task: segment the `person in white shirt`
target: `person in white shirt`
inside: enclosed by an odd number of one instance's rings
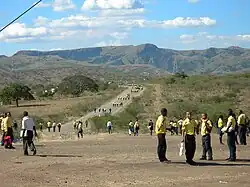
[[[24,110],[23,115],[21,130],[21,136],[23,139],[23,145],[24,155],[28,155],[28,146],[33,153],[34,156],[36,153],[36,148],[33,142],[33,139],[34,133],[36,137],[37,135],[37,134],[34,121],[33,120],[33,119],[28,116],[28,112]]]
[[[54,133],[56,130],[56,125],[57,127],[56,122],[53,122],[52,126],[53,130]]]
[[[78,132],[78,140],[80,137],[80,135],[82,139],[83,137],[83,125],[82,121],[79,121],[78,124],[78,128],[77,126]]]
[[[112,122],[110,121],[107,122],[107,127],[109,134],[112,134]]]
[[[139,135],[139,131],[140,127],[138,119],[136,119],[136,121],[134,125],[134,136],[138,136]]]

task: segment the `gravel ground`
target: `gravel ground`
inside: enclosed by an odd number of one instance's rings
[[[229,163],[223,160],[227,157],[227,147],[217,143],[217,136],[213,135],[213,141],[214,161],[205,161],[198,166],[191,166],[184,164],[185,157],[178,157],[178,145],[181,137],[173,136],[168,136],[168,158],[172,160],[172,164],[163,164],[158,162],[156,154],[156,136],[143,135],[136,137],[118,134],[106,135],[108,134],[100,134],[95,136],[85,136],[84,139],[77,141],[65,141],[43,142],[37,143],[37,148],[38,152],[36,156],[30,156],[26,157],[22,155],[22,149],[21,145],[15,145],[17,150],[5,150],[0,147],[0,155],[1,159],[0,170],[1,187],[77,187],[81,186],[92,187],[117,187],[134,186],[143,187],[154,186],[163,187],[169,186],[182,187],[203,187],[220,186],[231,187],[237,185],[244,187],[250,187],[250,156],[249,146],[238,146],[237,149],[238,158],[242,160],[233,163]],[[201,153],[200,140],[199,135],[197,138],[197,151],[195,157],[197,161]]]

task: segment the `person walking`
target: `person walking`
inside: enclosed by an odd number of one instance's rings
[[[193,118],[192,120],[191,112],[187,112],[186,114],[186,118],[183,122],[182,127],[182,135],[183,139],[182,142],[185,142],[185,146],[186,152],[185,150],[186,159],[186,163],[192,165],[196,165],[196,162],[193,161],[194,156],[196,149],[196,143],[195,136],[196,132],[198,135],[198,127],[196,122]]]
[[[179,129],[180,134],[182,134],[182,127],[183,121],[181,117],[180,120],[176,123],[178,123]]]
[[[47,125],[48,131],[49,133],[52,125],[51,122],[52,121],[48,121]]]
[[[39,127],[41,132],[43,131],[43,124],[41,123],[39,123]]]
[[[57,124],[58,130],[59,134],[61,130],[61,125],[62,127],[61,123],[59,123]]]
[[[6,134],[4,129],[4,125],[6,116],[6,114],[5,112],[1,118],[1,127],[2,135],[1,142],[1,146],[4,146],[4,139]]]
[[[206,113],[204,113],[202,114],[201,123],[201,128],[202,144],[203,149],[202,158],[201,156],[200,160],[204,160],[208,159],[209,160],[213,160],[213,157],[211,143],[211,135],[210,135],[212,131],[213,126],[212,122],[208,119],[208,117]]]
[[[112,134],[112,122],[109,120],[107,123],[107,127],[109,135],[110,134]]]
[[[158,157],[160,162],[169,162],[169,161],[166,157],[167,146],[166,139],[166,132],[167,110],[166,108],[162,108],[161,110],[161,114],[158,118],[156,122],[155,130],[156,136],[157,134],[158,142],[157,151]]]
[[[4,132],[5,136],[9,136],[11,141],[12,142],[8,145],[9,146],[4,148],[16,149],[14,148],[16,147],[13,147],[12,143],[14,139],[12,125],[12,120],[13,122],[11,115],[11,114],[9,111],[7,114],[6,112],[6,117],[4,119]]]
[[[33,119],[28,116],[28,112],[24,110],[23,115],[21,130],[22,135],[21,135],[23,139],[23,147],[24,155],[28,156],[28,146],[33,153],[33,155],[36,155],[36,148],[33,141],[33,137],[34,135],[37,136],[37,134],[34,121],[33,120]]]
[[[52,125],[53,131],[54,132],[56,132],[56,125],[57,127],[55,120]]]
[[[134,136],[138,136],[139,134],[140,125],[139,124],[138,118],[137,118],[135,123],[134,126]]]
[[[234,114],[232,109],[230,109],[228,110],[228,114],[227,125],[223,128],[223,132],[227,133],[227,141],[229,152],[229,157],[225,160],[232,161],[236,161],[236,136],[235,131],[236,125],[236,121],[234,117]]]
[[[154,124],[152,120],[150,120],[148,126],[149,132],[150,130],[150,134],[152,137],[153,132],[153,128]]]
[[[220,115],[217,122],[218,131],[220,144],[224,145],[223,144],[223,141],[222,140],[223,136],[224,132],[223,134],[222,130],[224,126],[223,121],[223,117],[224,116]]]
[[[88,120],[86,120],[85,123],[86,128],[88,128]]]
[[[80,139],[80,135],[82,139],[83,137],[83,125],[82,121],[79,121],[78,124],[78,129],[77,127],[78,131],[78,139]]]
[[[238,146],[239,144],[238,138],[239,132],[239,127],[237,122],[237,118],[235,113],[232,114],[234,115],[232,115],[235,120],[236,123],[235,128],[235,142]]]
[[[242,110],[239,111],[238,121],[237,119],[239,130],[238,128],[240,143],[242,145],[247,145],[246,139],[247,131],[246,119],[246,115],[244,114]]]
[[[132,120],[130,120],[128,127],[129,127],[128,131],[129,135],[130,137],[133,132],[134,134],[134,126]]]

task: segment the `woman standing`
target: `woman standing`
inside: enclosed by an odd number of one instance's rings
[[[198,126],[194,119],[192,119],[190,111],[186,113],[186,118],[183,122],[182,127],[182,134],[183,138],[182,142],[185,142],[185,146],[186,152],[185,151],[186,159],[186,163],[192,165],[196,165],[196,164],[193,160],[195,154],[196,148],[195,132],[196,133],[198,134]]]
[[[224,116],[220,115],[217,123],[218,129],[219,138],[220,144],[223,144],[222,139],[224,133],[222,131],[223,125],[224,127],[223,122],[223,117]]]

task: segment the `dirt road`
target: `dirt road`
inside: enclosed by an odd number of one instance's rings
[[[201,166],[189,166],[184,163],[185,157],[178,157],[178,145],[180,141],[180,136],[168,136],[168,158],[172,160],[173,164],[163,164],[158,162],[156,152],[156,137],[147,135],[137,137],[113,134],[111,136],[104,134],[97,135],[85,136],[83,140],[78,141],[52,142],[43,143],[38,146],[38,156],[22,157],[21,146],[17,146],[17,150],[5,150],[0,148],[1,161],[0,164],[0,171],[1,187],[81,187],[156,187],[154,186],[163,187],[212,187],[233,187],[238,186],[245,187],[249,187],[250,181],[249,175],[250,171],[250,141],[248,140],[248,146],[237,146],[237,150],[238,158],[243,159],[234,163],[230,163],[223,161],[227,156],[227,147],[219,144],[217,135],[212,136],[213,143],[214,161],[204,161]],[[197,136],[197,149],[195,157],[196,161],[200,156],[201,150],[200,141],[201,137]]]
[[[138,92],[131,92],[132,87],[127,87],[127,89],[125,90],[120,94],[111,100],[106,102],[106,103],[99,107],[97,108],[103,109],[107,109],[107,112],[108,114],[108,110],[110,109],[112,110],[111,115],[115,115],[120,112],[121,112],[132,102],[132,98],[141,96],[146,88],[143,89]],[[48,140],[54,139],[52,140],[59,139],[75,139],[76,137],[75,133],[73,129],[73,122],[75,121],[71,121],[67,123],[62,125],[62,128],[61,133],[49,133],[45,131],[43,134],[43,139]],[[97,109],[97,113],[93,111],[88,113],[84,116],[76,120],[77,121],[82,121],[83,123],[87,120],[95,116],[101,116],[106,114],[101,111],[100,113]],[[130,99],[128,100],[121,100],[118,98],[123,98],[127,97],[128,94],[130,94]],[[123,105],[118,107],[113,106],[113,104],[121,104],[119,103],[123,103]],[[91,129],[89,125],[87,129],[84,129],[85,132]]]

